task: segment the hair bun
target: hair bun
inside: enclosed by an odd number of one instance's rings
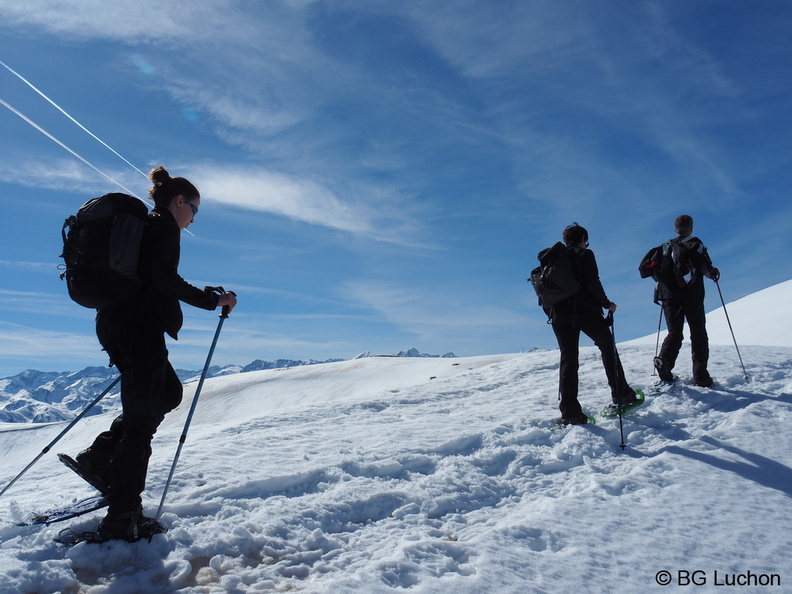
[[[161,184],[166,182],[171,178],[168,172],[162,165],[157,168],[152,170],[149,174],[149,179],[156,184]]]

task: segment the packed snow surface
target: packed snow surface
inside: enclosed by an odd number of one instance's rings
[[[372,358],[216,377],[205,383],[161,517],[171,530],[149,542],[61,545],[52,541],[61,529],[94,530],[103,512],[48,526],[17,527],[29,514],[91,495],[93,489],[57,461],[54,452],[78,453],[112,418],[112,412],[84,419],[0,498],[0,592],[126,593],[153,592],[441,592],[677,592],[657,584],[666,580],[685,591],[720,592],[729,581],[756,580],[761,591],[788,591],[792,582],[792,515],[789,510],[792,493],[792,347],[742,346],[747,380],[733,345],[712,347],[710,370],[717,383],[710,390],[690,385],[690,348],[683,346],[673,386],[654,386],[652,345],[620,345],[629,383],[647,390],[647,403],[623,418],[625,449],[621,448],[619,420],[598,418],[597,424],[551,431],[551,420],[557,416],[558,351],[544,351],[456,359]],[[61,423],[0,425],[0,485],[4,486],[66,426]],[[155,439],[144,503],[147,513],[155,514],[196,385],[190,383],[181,406],[167,417]],[[585,410],[596,414],[610,399],[597,349],[581,348],[580,397]]]

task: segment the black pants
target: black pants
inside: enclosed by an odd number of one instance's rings
[[[709,355],[708,338],[706,327],[706,316],[703,298],[669,298],[663,301],[662,305],[668,331],[667,335],[663,342],[659,355],[664,365],[669,371],[674,368],[677,358],[683,342],[683,331],[685,319],[687,321],[690,333],[694,382],[699,383],[706,382],[710,378],[707,368]]]
[[[182,398],[182,385],[169,361],[163,333],[152,326],[146,317],[131,311],[110,313],[102,311],[97,316],[97,335],[101,344],[121,373],[122,414],[114,420],[109,430],[100,434],[90,448],[91,456],[104,456],[111,459],[110,485],[111,489],[109,513],[123,513],[141,507],[141,494],[144,489],[153,436],[166,413],[177,407]]]
[[[576,418],[583,414],[578,398],[579,340],[581,331],[594,341],[600,351],[603,364],[611,391],[611,395],[614,402],[621,396],[626,398],[635,393],[626,382],[623,369],[615,349],[612,335],[606,320],[599,311],[579,308],[574,319],[553,321],[553,329],[558,342],[560,353],[559,388],[561,417],[566,418]]]

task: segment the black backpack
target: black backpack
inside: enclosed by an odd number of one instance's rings
[[[641,278],[651,278],[656,281],[661,282],[663,281],[662,275],[663,255],[663,245],[660,245],[649,250],[639,265],[639,273]]]
[[[669,241],[664,244],[664,256],[663,265],[670,282],[675,282],[678,287],[684,287],[693,283],[700,277],[699,268],[702,262],[702,256],[691,242],[684,239],[677,238]]]
[[[540,266],[533,269],[529,280],[533,286],[537,295],[539,306],[548,309],[569,298],[579,291],[580,283],[573,273],[569,250],[563,243],[557,242],[556,244],[541,251],[538,255]]]
[[[122,193],[111,193],[88,201],[73,215],[66,219],[62,229],[64,269],[60,279],[66,279],[69,295],[75,302],[85,307],[99,309],[120,305],[128,301],[136,295],[140,288],[138,265],[141,244],[148,214],[147,206],[137,198]]]

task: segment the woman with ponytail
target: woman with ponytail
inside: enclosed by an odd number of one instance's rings
[[[176,340],[183,321],[180,302],[208,310],[226,306],[229,311],[237,304],[234,293],[217,294],[209,288],[202,290],[186,282],[178,273],[181,232],[193,222],[200,208],[200,194],[192,183],[182,177],[172,177],[162,166],[151,171],[149,178],[154,184],[148,195],[155,205],[149,215],[141,248],[139,267],[142,289],[124,305],[97,310],[96,329],[99,342],[121,374],[122,414],[114,420],[109,430],[100,434],[89,448],[80,453],[76,459],[80,472],[109,496],[109,509],[98,530],[101,539],[139,540],[167,530],[155,520],[143,515],[141,494],[144,489],[153,436],[165,415],[176,407],[182,400],[182,385],[169,361],[164,334]]]

